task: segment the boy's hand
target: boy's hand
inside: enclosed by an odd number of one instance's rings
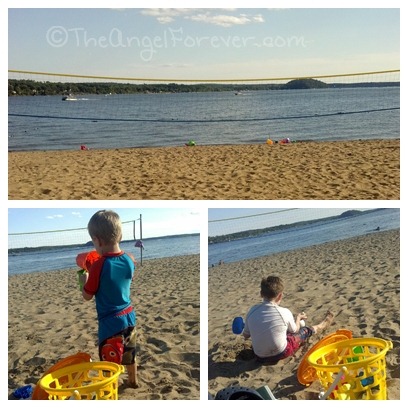
[[[86,283],[88,279],[89,273],[85,271],[85,272],[82,273],[78,275],[78,279],[80,286],[81,290]]]
[[[306,313],[302,312],[297,315],[297,319],[298,321],[300,320],[307,319],[307,317]]]

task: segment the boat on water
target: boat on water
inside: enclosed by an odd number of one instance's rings
[[[64,96],[62,98],[63,101],[77,101],[78,99],[74,96],[71,94]]]

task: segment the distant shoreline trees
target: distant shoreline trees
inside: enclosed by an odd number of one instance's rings
[[[46,96],[76,94],[74,95],[95,94],[107,95],[116,94],[166,93],[209,92],[235,92],[265,90],[319,89],[330,88],[371,87],[399,87],[401,82],[366,82],[349,84],[335,83],[326,83],[318,80],[305,78],[307,79],[296,79],[284,84],[226,84],[210,83],[188,84],[167,83],[147,84],[136,84],[107,82],[103,83],[99,82],[86,82],[82,83],[68,82],[56,82],[13,79],[8,79],[8,96]]]

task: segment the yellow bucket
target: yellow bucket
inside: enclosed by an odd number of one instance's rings
[[[326,391],[332,388],[333,382],[339,380],[327,399],[342,400],[358,400],[362,399],[371,400],[386,400],[387,396],[386,383],[386,362],[385,357],[388,350],[392,349],[393,345],[391,341],[375,338],[352,338],[354,339],[340,341],[320,348],[309,355],[308,360],[311,366],[316,369],[316,373],[322,386]],[[338,373],[343,370],[343,374]]]
[[[39,385],[42,389],[48,393],[48,399],[53,400],[64,400],[68,399],[85,400],[118,400],[118,376],[124,372],[124,366],[109,362],[101,362],[91,362],[72,365],[50,373],[46,375],[40,380]]]

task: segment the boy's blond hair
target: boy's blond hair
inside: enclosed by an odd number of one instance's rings
[[[91,218],[88,223],[88,229],[89,235],[93,238],[98,238],[106,244],[110,244],[119,243],[122,238],[122,230],[121,221],[119,216],[116,212],[109,210],[100,210],[94,214]]]

